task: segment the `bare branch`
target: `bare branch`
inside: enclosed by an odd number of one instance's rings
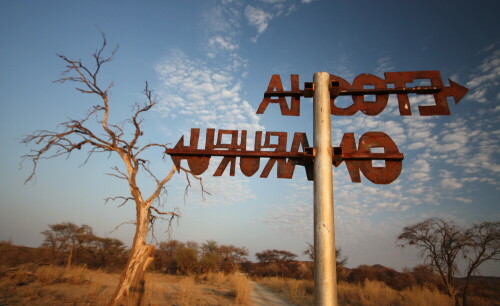
[[[115,166],[111,168],[113,170],[119,173],[118,174],[112,173],[105,173],[108,175],[116,177],[120,179],[129,180],[129,176],[120,170],[119,170],[117,166]]]
[[[122,207],[124,205],[130,200],[135,200],[131,197],[115,196],[117,197],[111,197],[105,198],[105,203],[106,205],[108,201],[111,201],[122,200],[122,203],[118,205],[118,207]]]
[[[158,210],[158,209],[153,206],[152,206],[149,208],[155,211],[153,212],[155,212],[159,215],[167,215],[171,216],[171,218],[179,217],[180,215],[178,213],[172,212],[162,212]]]
[[[107,236],[108,236],[118,229],[120,227],[125,224],[126,224],[136,225],[137,223],[135,221],[131,220],[130,221],[126,221],[121,223],[112,230],[104,234]]]
[[[154,147],[158,147],[163,149],[163,150],[167,149],[167,144],[149,143],[138,150],[135,155],[137,155],[136,156],[150,148]]]
[[[189,178],[189,174],[194,178],[199,181],[201,188],[202,194],[202,198],[205,202],[206,199],[204,194],[211,195],[209,192],[204,189],[203,180],[201,177],[194,174],[189,170],[183,167],[180,167],[181,170],[185,172],[186,175],[187,185],[185,189],[184,199],[184,201],[187,196],[188,192],[188,188],[192,187],[191,186],[191,183]]]
[[[156,221],[157,220],[166,221],[168,222],[167,231],[170,234],[172,226],[172,222],[176,219],[178,220],[180,217],[180,213],[177,208],[173,210],[175,211],[169,212],[163,212],[152,206],[148,209],[150,210],[149,229],[149,230],[152,235],[152,239],[153,241],[157,241],[155,236],[154,233],[154,225]],[[158,216],[154,216],[153,211],[154,212],[159,215]],[[169,216],[167,217],[162,217],[164,216]]]
[[[151,195],[146,202],[149,205],[151,205],[154,201],[160,194],[163,187],[172,177],[175,173],[177,169],[176,170],[175,164],[168,175],[164,177],[162,181],[158,182],[157,186],[155,190]]]

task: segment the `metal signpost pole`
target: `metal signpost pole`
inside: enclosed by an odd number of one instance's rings
[[[322,306],[337,306],[337,295],[335,245],[334,213],[333,206],[333,181],[332,158],[331,129],[331,115],[329,86],[330,74],[326,72],[318,72],[314,74],[314,94],[313,98],[314,116],[313,120],[314,130],[314,146],[315,150],[314,167],[314,252],[315,266],[314,270],[315,288],[315,305]]]

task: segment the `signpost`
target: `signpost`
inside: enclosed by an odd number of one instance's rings
[[[434,105],[420,105],[418,109],[421,116],[440,115],[450,115],[447,97],[452,97],[457,105],[469,89],[449,80],[449,87],[444,86],[439,71],[412,71],[410,72],[386,72],[383,79],[371,74],[359,74],[351,84],[343,78],[323,72],[314,73],[314,82],[304,82],[304,89],[299,89],[299,75],[290,75],[291,91],[284,91],[280,75],[273,75],[256,114],[263,114],[270,104],[278,104],[282,115],[287,116],[300,116],[300,97],[313,97],[313,108],[314,146],[310,147],[305,133],[295,132],[290,149],[287,151],[288,133],[255,131],[254,150],[247,150],[247,130],[220,130],[216,133],[216,129],[206,129],[204,149],[198,149],[200,129],[192,129],[188,145],[184,145],[184,135],[173,148],[165,150],[179,170],[182,160],[186,160],[191,172],[196,175],[204,173],[208,168],[211,156],[223,156],[213,176],[221,176],[229,165],[229,175],[234,177],[236,170],[236,159],[239,158],[239,166],[242,173],[247,176],[252,176],[258,172],[261,158],[269,158],[259,177],[267,178],[275,164],[277,164],[277,177],[291,179],[297,165],[304,166],[308,180],[314,180],[314,201],[315,305],[337,305],[337,299],[333,186],[333,171],[331,165],[337,167],[345,162],[352,182],[361,183],[361,173],[374,184],[390,184],[401,174],[403,156],[392,139],[385,133],[372,131],[364,133],[360,138],[357,147],[353,133],[345,133],[339,146],[331,147],[331,122],[330,115],[343,116],[351,116],[360,111],[369,116],[379,115],[385,108],[390,94],[397,94],[400,115],[407,116],[412,115],[408,94],[433,94]],[[353,104],[343,109],[335,104],[335,99],[340,96],[352,96]],[[430,85],[407,87],[410,82],[425,80]],[[386,165],[374,167],[372,160],[384,160]],[[384,152],[372,152],[372,148],[382,148]],[[375,101],[366,100],[367,95],[375,96]],[[224,142],[225,135],[229,135],[230,141]],[[290,107],[285,97],[291,97]],[[278,139],[275,143],[271,139]]]

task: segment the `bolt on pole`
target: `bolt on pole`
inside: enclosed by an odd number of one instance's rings
[[[314,146],[315,150],[314,169],[314,252],[315,266],[314,270],[315,292],[315,305],[322,306],[338,306],[337,295],[335,240],[334,218],[332,152],[331,135],[331,114],[329,84],[330,76],[328,72],[318,72],[314,74],[314,94],[313,99],[314,115],[313,119],[314,131]]]

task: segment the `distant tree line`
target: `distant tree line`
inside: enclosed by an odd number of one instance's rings
[[[495,284],[500,286],[500,281],[490,280],[486,282],[482,279],[474,278],[480,265],[488,260],[499,261],[500,247],[500,222],[484,222],[467,229],[463,229],[452,222],[436,218],[431,218],[419,223],[405,227],[397,239],[401,246],[416,246],[425,262],[411,269],[407,268],[402,272],[380,265],[361,265],[353,269],[345,267],[348,258],[343,255],[340,248],[336,250],[337,281],[351,283],[363,283],[367,280],[379,281],[396,290],[402,290],[416,286],[438,290],[447,294],[459,305],[459,295],[463,306],[467,304],[468,290],[475,294],[481,291],[495,291]],[[247,257],[249,253],[247,248],[221,244],[213,240],[208,240],[203,243],[170,240],[159,243],[153,262],[149,269],[162,273],[182,275],[198,275],[210,272],[232,273],[240,271],[252,276],[265,277],[281,277],[301,279],[314,279],[314,247],[310,242],[302,253],[309,256],[310,261],[299,261],[296,254],[285,250],[270,249],[255,253],[256,262],[250,262]],[[45,237],[42,244],[39,248],[16,246],[9,241],[0,241],[0,264],[6,266],[15,266],[20,264],[34,262],[69,266],[74,265],[84,265],[90,268],[100,268],[109,271],[117,271],[125,265],[129,251],[121,240],[113,238],[107,238],[96,236],[89,225],[76,225],[70,222],[49,225],[41,234]],[[463,266],[463,278],[457,278],[459,265]],[[471,279],[475,279],[475,284],[471,284]]]
[[[217,272],[232,273],[238,271],[243,263],[247,261],[248,251],[245,247],[237,247],[233,245],[220,245],[214,240],[208,240],[200,245],[200,244],[190,241],[185,243],[175,240],[171,240],[166,242],[161,242],[156,253],[153,268],[157,271],[173,274],[180,274],[185,275],[200,274],[210,272]]]
[[[86,224],[79,226],[69,222],[49,225],[47,230],[40,232],[45,237],[41,248],[45,248],[50,256],[50,263],[69,266],[74,265],[85,265],[90,268],[104,268],[108,270],[115,270],[122,269],[127,259],[128,252],[123,242],[118,239],[101,237],[94,234],[92,228]]]

